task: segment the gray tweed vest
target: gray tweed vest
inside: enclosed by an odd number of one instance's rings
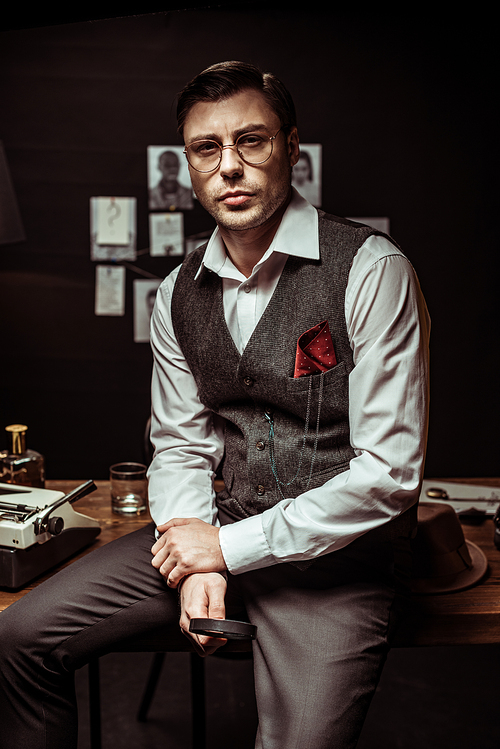
[[[282,499],[271,466],[269,444],[269,422],[265,414],[271,414],[274,424],[275,463],[280,480],[286,484],[294,478],[300,463],[300,472],[293,482],[282,488],[285,497],[295,497],[307,488],[315,488],[346,469],[355,454],[350,443],[348,411],[348,377],[354,365],[346,329],[344,302],[349,271],[355,254],[369,235],[379,233],[368,227],[319,212],[320,260],[308,260],[289,256],[274,294],[242,354],[237,351],[224,319],[221,278],[206,269],[194,280],[204,253],[204,247],[190,254],[183,263],[175,285],[172,301],[172,317],[175,334],[196,381],[202,403],[225,420],[225,453],[223,463],[225,490],[218,495],[217,505],[233,518],[242,518],[262,512]],[[328,320],[338,364],[323,376],[322,401],[317,438],[316,429],[321,375],[293,378],[297,340],[300,335],[324,320]],[[303,449],[304,428],[308,399],[310,403],[310,429]],[[310,478],[313,452],[315,456],[313,472]]]

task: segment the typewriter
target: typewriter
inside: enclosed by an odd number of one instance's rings
[[[74,502],[94,491],[96,487],[93,481],[87,481],[65,496],[62,492],[18,485],[0,483],[0,587],[11,589],[22,587],[93,542],[100,532],[100,526],[96,520],[75,511],[72,506]]]

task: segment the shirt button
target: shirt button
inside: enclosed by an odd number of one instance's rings
[[[244,292],[248,294],[251,290],[251,286],[248,284],[246,284],[242,287]]]
[[[258,441],[256,444],[256,449],[260,451],[263,451],[265,448],[265,443],[262,441]]]
[[[257,493],[259,496],[263,496],[265,493],[265,487],[262,485],[258,485],[257,488]]]
[[[254,381],[252,378],[247,376],[243,380],[245,385],[249,386],[253,385]]]

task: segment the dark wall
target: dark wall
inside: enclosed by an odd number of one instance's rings
[[[103,195],[137,197],[138,249],[148,248],[146,146],[177,143],[173,104],[176,92],[203,67],[223,59],[244,59],[273,71],[286,82],[296,100],[302,141],[323,143],[323,208],[342,216],[389,216],[393,235],[416,267],[432,317],[432,404],[427,476],[498,476],[496,431],[498,338],[495,267],[498,239],[493,219],[498,205],[494,161],[497,61],[489,19],[434,18],[367,16],[320,10],[251,9],[244,6],[173,12],[9,31],[0,34],[0,137],[4,142],[28,241],[0,248],[1,351],[0,428],[15,421],[28,423],[31,446],[45,453],[49,478],[106,478],[109,464],[122,459],[141,459],[142,432],[149,410],[150,346],[133,342],[132,281],[141,276],[127,269],[126,314],[123,318],[94,316],[94,268],[89,249],[89,197]],[[164,278],[176,261],[144,255],[134,265]],[[212,224],[199,208],[185,214],[186,235],[210,228]]]

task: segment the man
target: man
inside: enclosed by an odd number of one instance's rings
[[[254,656],[259,728],[256,745],[259,749],[354,748],[387,652],[397,593],[407,571],[409,538],[414,525],[424,457],[427,420],[427,314],[412,267],[391,240],[366,227],[318,212],[291,189],[291,170],[300,153],[292,98],[277,79],[241,62],[214,65],[190,82],[179,97],[178,118],[196,196],[218,223],[207,247],[196,251],[159,288],[152,323],[152,344],[155,360],[152,389],[152,438],[156,450],[150,469],[150,507],[157,527],[135,533],[86,557],[32,592],[2,626],[2,672],[6,685],[2,707],[7,737],[33,746],[73,747],[76,722],[70,688],[72,670],[117,641],[175,621],[177,591],[181,609],[180,624],[198,652],[207,654],[224,645],[224,640],[188,633],[191,617],[240,618],[243,612],[258,628]],[[216,498],[212,480],[222,460],[225,489]]]
[[[182,626],[186,631],[191,617],[224,615],[225,570],[229,570],[259,635],[254,655],[262,747],[352,746],[381,666],[393,596],[387,590],[393,564],[402,564],[403,551],[412,527],[425,450],[427,381],[427,324],[425,308],[409,263],[392,243],[366,228],[321,216],[290,189],[291,170],[300,157],[294,109],[286,90],[271,76],[264,76],[244,64],[231,63],[215,66],[197,77],[181,95],[178,114],[195,194],[219,225],[206,250],[194,254],[162,285],[151,332],[156,361],[153,385],[153,439],[157,448],[150,475],[150,501],[161,536],[153,548],[154,563],[173,588],[181,583]],[[295,376],[297,339],[327,318],[330,324],[337,363],[321,374]],[[225,491],[214,501],[210,481],[224,450]],[[371,606],[383,620],[383,636],[364,629]],[[165,487],[178,483],[178,465],[184,462],[183,483],[164,501]],[[220,643],[203,637],[201,644],[211,650]],[[346,638],[329,652],[327,640]],[[348,703],[333,708],[341,690]],[[366,655],[371,647],[379,650],[373,661]]]

